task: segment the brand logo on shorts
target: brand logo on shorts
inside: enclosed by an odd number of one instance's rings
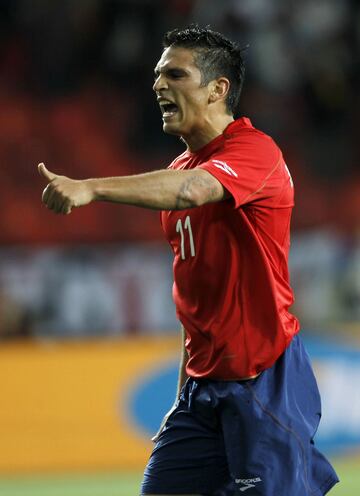
[[[235,483],[238,484],[239,484],[239,490],[242,492],[246,491],[248,489],[255,487],[256,483],[260,482],[263,480],[259,477],[255,477],[257,478],[241,479],[235,479]]]

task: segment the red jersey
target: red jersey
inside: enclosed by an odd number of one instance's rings
[[[270,137],[255,129],[248,118],[241,118],[231,123],[222,134],[196,152],[186,151],[172,162],[170,168],[181,170],[200,167],[215,176],[232,196],[228,199],[191,209],[161,212],[162,226],[175,255],[173,295],[178,317],[186,330],[185,346],[189,355],[186,372],[190,376],[229,380],[235,380],[255,375],[272,365],[285,349],[299,329],[299,322],[288,310],[294,299],[289,282],[288,261],[290,221],[294,200],[293,182],[280,150]]]

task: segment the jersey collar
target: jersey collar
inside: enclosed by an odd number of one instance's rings
[[[225,129],[223,133],[215,138],[198,150],[194,152],[186,151],[185,154],[189,156],[198,157],[206,156],[210,154],[220,147],[226,139],[230,138],[242,129],[245,128],[253,128],[252,124],[249,118],[245,117],[241,117],[231,122]]]

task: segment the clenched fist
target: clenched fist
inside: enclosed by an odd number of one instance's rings
[[[51,172],[47,169],[43,163],[38,164],[38,170],[40,174],[48,183],[42,194],[42,201],[48,208],[56,213],[67,214],[71,213],[72,208],[82,206],[87,204],[94,200],[94,193],[91,181],[87,180],[76,180],[63,176],[58,175]]]

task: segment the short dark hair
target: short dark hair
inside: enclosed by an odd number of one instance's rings
[[[230,82],[229,92],[225,102],[227,111],[234,115],[238,113],[239,102],[245,74],[245,68],[243,59],[241,55],[241,50],[237,44],[231,41],[221,34],[208,28],[201,28],[197,25],[193,25],[184,29],[175,29],[166,33],[163,38],[163,45],[164,49],[171,47],[177,47],[195,50],[194,60],[196,65],[200,71],[202,76],[202,84],[206,86],[209,82],[222,76],[228,78]]]

